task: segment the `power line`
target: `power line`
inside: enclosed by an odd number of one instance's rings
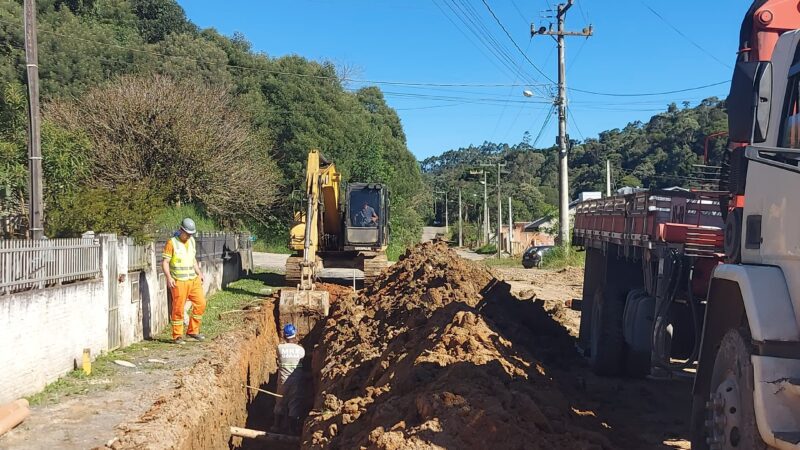
[[[583,89],[566,87],[568,89],[577,92],[594,95],[617,97],[638,97],[653,96],[666,95],[694,91],[722,85],[731,82],[729,80],[688,88],[660,92],[640,93],[625,93],[601,92]]]
[[[528,57],[522,50],[496,15],[486,0],[482,0],[482,2],[488,10],[494,19],[504,32],[514,46],[529,64],[540,74],[547,80],[554,84],[555,82],[528,58]]]
[[[454,83],[421,82],[344,78],[335,76],[289,72],[237,65],[226,63],[219,64],[231,68],[271,74],[275,75],[336,81],[348,81],[356,83],[418,87],[530,87],[537,87],[552,86],[552,84],[534,83]],[[171,55],[105,42],[73,36],[46,30],[38,30],[40,34],[47,34],[73,40],[105,46],[165,58],[170,58],[204,63],[208,63],[189,56],[177,55]],[[569,87],[567,89],[577,92],[594,95],[616,97],[640,97],[666,95],[700,90],[729,83],[729,80],[693,87],[660,92],[638,93],[605,92]],[[20,24],[0,19],[0,23],[20,27]],[[114,60],[118,62],[133,65],[132,61]]]
[[[733,68],[727,63],[721,60],[711,52],[707,50],[671,23],[658,12],[642,0],[639,1],[642,5],[674,31],[699,50],[715,60],[715,61],[729,69]]]
[[[567,112],[568,116],[571,120],[573,125],[581,138],[581,142],[586,140],[583,134],[578,126],[573,114],[572,113],[571,108],[567,108]]]

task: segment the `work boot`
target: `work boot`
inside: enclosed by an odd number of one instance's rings
[[[185,344],[183,337],[178,337],[173,340],[173,344],[181,345]]]
[[[197,341],[203,341],[205,340],[205,336],[201,334],[188,334],[187,332],[187,337],[194,339]]]

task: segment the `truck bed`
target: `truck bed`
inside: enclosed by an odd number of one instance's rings
[[[719,192],[710,192],[659,190],[648,190],[635,193],[585,201],[577,204],[573,232],[573,245],[600,248],[609,243],[618,244],[627,249],[644,248],[652,249],[662,244],[681,244],[686,255],[718,258],[724,247],[723,219],[720,211]]]

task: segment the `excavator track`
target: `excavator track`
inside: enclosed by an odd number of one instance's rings
[[[389,265],[387,257],[385,253],[381,253],[377,254],[366,254],[362,256],[363,260],[362,268],[364,275],[364,282],[365,286],[369,286],[373,284],[379,276]]]
[[[303,256],[290,256],[287,260],[285,268],[285,283],[290,286],[296,286],[300,282],[301,276],[301,263],[303,260]]]

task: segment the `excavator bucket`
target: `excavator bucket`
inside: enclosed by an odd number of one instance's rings
[[[317,321],[322,320],[328,316],[330,305],[330,297],[328,291],[320,291],[312,289],[299,289],[283,288],[281,292],[279,308],[279,315],[281,327],[286,324],[291,323],[295,326],[300,337],[306,336],[313,328]]]

